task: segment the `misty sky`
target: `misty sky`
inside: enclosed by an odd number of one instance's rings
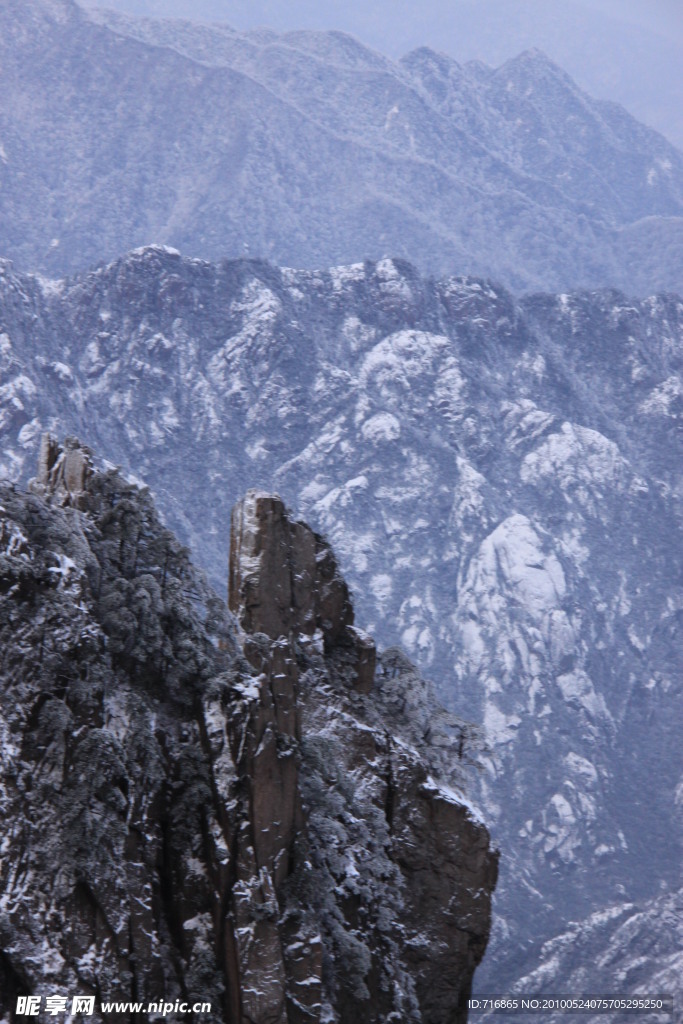
[[[193,19],[220,20],[244,29],[267,24],[280,29],[305,27],[338,28],[372,22],[376,12],[391,18],[391,4],[376,2],[322,0],[314,4],[309,0],[233,0],[85,0],[86,3],[110,7],[135,13],[159,16],[178,16]],[[683,6],[680,0],[577,0],[546,0],[545,6],[556,13],[564,8],[584,6],[588,12],[601,13],[666,36],[672,34],[683,40]],[[439,0],[425,0],[410,19],[415,35],[415,45],[420,45],[420,22],[433,20],[429,10],[438,11],[444,24],[448,25],[448,14]],[[486,9],[486,0],[455,0],[447,6]],[[506,0],[510,10],[525,5],[515,0]],[[400,10],[403,5],[394,2],[394,8]]]
[[[586,5],[607,14],[624,19],[658,32],[666,33],[675,32],[680,39],[683,28],[683,7],[680,0],[594,0]]]
[[[683,0],[425,0],[419,5],[412,0],[79,0],[84,6],[97,4],[136,14],[185,17],[195,20],[220,20],[242,30],[266,25],[279,31],[301,28],[338,29],[349,32],[373,48],[396,58],[422,44],[444,51],[461,61],[477,58],[495,66],[533,45],[543,50],[573,76],[581,86],[595,96],[620,102],[639,119],[663,132],[673,142],[683,149]]]

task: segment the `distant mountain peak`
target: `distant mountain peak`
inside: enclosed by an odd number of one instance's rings
[[[536,78],[551,77],[558,80],[571,89],[578,91],[578,87],[571,76],[542,50],[536,47],[532,47],[521,52],[516,56],[510,59],[496,69],[496,74],[502,75],[513,73],[532,76]]]

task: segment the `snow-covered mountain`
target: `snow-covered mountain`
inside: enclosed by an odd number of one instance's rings
[[[175,22],[146,21],[80,10],[72,0],[5,0],[0,9],[0,175],[0,252],[25,269],[54,275],[73,272],[142,244],[165,243],[210,260],[249,254],[285,265],[319,267],[366,258],[405,257],[426,273],[473,273],[492,277],[508,287],[558,290],[611,285],[639,295],[662,289],[683,289],[683,156],[663,139],[615,105],[590,99],[562,70],[537,51],[526,52],[496,69],[477,63],[462,65],[429,49],[416,50],[395,63],[339,33],[246,33]]]
[[[371,5],[357,0],[295,0],[231,0],[228,6],[224,0],[79,0],[82,6],[106,8],[158,18],[184,18],[191,21],[224,22],[243,30],[265,25],[281,33],[292,29],[343,30],[379,52],[398,58],[419,46],[427,45],[464,62],[477,58],[495,67],[532,46],[540,47],[591,95],[620,103],[640,120],[663,133],[679,150],[683,144],[683,81],[680,68],[681,30],[680,15],[673,0],[637,1],[626,4],[613,0],[599,0],[589,5],[580,0],[434,0],[417,7],[408,0],[375,0]]]
[[[582,993],[640,996],[644,999],[667,995],[674,998],[673,1012],[641,1011],[638,1018],[646,1024],[660,1024],[680,1020],[683,983],[683,895],[679,888],[637,906],[631,903],[616,903],[592,914],[585,920],[572,923],[569,929],[544,945],[539,956],[540,963],[519,979],[512,991],[520,996],[541,991],[576,995]],[[633,1012],[626,1009],[612,1011],[608,1018],[616,1024],[625,1024],[633,1018]],[[604,1012],[581,1014],[586,1024],[598,1024],[606,1018]],[[543,1019],[551,1024],[559,1024],[566,1019],[566,1012],[548,1012]],[[538,1018],[537,1014],[521,1014],[513,1019],[525,1023]],[[485,1014],[479,1020],[492,1021],[495,1015]]]
[[[332,542],[356,597],[360,621],[385,645],[400,643],[433,680],[442,699],[465,719],[482,723],[490,750],[477,790],[503,854],[492,945],[478,976],[497,991],[538,966],[542,943],[606,907],[650,901],[679,886],[681,821],[681,459],[683,302],[671,294],[634,301],[615,291],[535,295],[520,300],[482,278],[423,279],[409,264],[388,260],[308,273],[245,260],[214,265],[150,247],[68,282],[18,274],[5,262],[0,279],[0,418],[4,474],[19,479],[31,474],[41,431],[74,432],[150,484],[165,515],[222,588],[227,574],[226,525],[233,500],[251,485],[274,489]]]

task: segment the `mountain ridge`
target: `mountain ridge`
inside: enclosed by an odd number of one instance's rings
[[[540,46],[593,96],[617,100],[641,120],[660,131],[681,148],[680,102],[680,79],[672,18],[666,30],[654,9],[629,24],[629,10],[620,9],[620,18],[606,16],[591,5],[562,0],[549,7],[538,0],[487,0],[476,6],[468,2],[433,3],[417,18],[409,5],[374,5],[371,11],[358,6],[329,3],[323,8],[298,4],[296,25],[285,5],[272,3],[232,3],[229,18],[231,25],[245,32],[261,23],[281,32],[297,27],[311,30],[342,29],[379,51],[398,59],[422,43],[447,51],[462,64],[476,57],[495,67],[532,44]],[[208,23],[220,23],[227,15],[217,4],[192,4],[179,2],[147,3],[143,0],[112,0],[104,6],[158,18],[183,17]]]
[[[636,293],[682,287],[673,253],[683,244],[683,157],[663,139],[614,106],[590,99],[547,59],[527,53],[494,70],[416,51],[398,64],[368,52],[356,41],[324,34],[242,35],[220,29],[88,14],[74,4],[49,5],[33,0],[31,10],[42,29],[26,36],[17,4],[3,7],[3,89],[10,98],[0,138],[4,155],[0,170],[6,214],[0,249],[25,269],[58,276],[155,240],[210,259],[254,254],[287,266],[336,266],[358,258],[403,257],[440,276],[455,269],[498,279],[517,290],[566,290],[579,285],[615,285]],[[557,84],[548,98],[534,85],[540,70]]]

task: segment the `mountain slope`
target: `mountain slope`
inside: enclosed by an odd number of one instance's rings
[[[683,303],[673,295],[634,301],[612,291],[514,298],[501,288],[479,279],[423,280],[410,265],[385,260],[322,272],[281,270],[263,262],[235,261],[216,266],[149,248],[69,282],[49,282],[5,269],[0,279],[3,471],[18,478],[29,472],[42,429],[78,432],[127,467],[137,466],[169,519],[222,586],[227,566],[225,528],[231,504],[249,484],[277,490],[332,542],[354,591],[362,619],[384,644],[400,643],[435,680],[442,698],[464,718],[483,722],[490,751],[478,789],[504,856],[491,951],[478,976],[497,978],[495,989],[528,971],[544,940],[608,904],[646,901],[679,884],[680,820],[674,814],[681,777],[681,445]]]
[[[295,8],[281,0],[232,0],[229,10],[218,0],[100,0],[81,0],[83,6],[96,6],[161,18],[182,18],[212,22],[228,21],[232,26],[245,30],[264,24],[281,33],[294,29],[338,29],[351,34],[372,48],[396,58],[423,44],[444,51],[462,63],[477,58],[495,67],[531,46],[538,46],[567,71],[591,95],[620,102],[640,120],[658,130],[680,148],[683,143],[683,102],[680,68],[680,28],[673,8],[667,13],[665,5],[639,3],[640,11],[614,4],[610,15],[599,9],[605,4],[586,4],[580,0],[480,0],[433,0],[418,10],[405,0],[386,0],[369,5],[329,0],[322,6],[310,0],[299,0]]]
[[[683,987],[683,916],[682,895],[679,889],[640,905],[618,903],[592,915],[584,921],[574,922],[567,931],[548,942],[541,951],[541,964],[520,979],[512,989],[520,996],[534,992],[551,994],[609,993],[615,996],[626,993],[648,997],[668,995],[673,1001],[673,1012],[641,1011],[638,1018],[645,1024],[663,1024],[667,1021],[679,1019]],[[626,1024],[633,1016],[633,1012],[615,1010],[609,1016],[617,1024]],[[604,1019],[604,1013],[587,1013],[581,1016],[591,1024],[597,1024]],[[544,1018],[552,1024],[558,1024],[567,1014],[549,1012]],[[520,1014],[515,1020],[532,1021],[536,1015]],[[481,1020],[491,1020],[494,1016],[484,1014]]]
[[[6,100],[0,124],[0,183],[3,199],[0,251],[27,269],[62,275],[139,244],[166,243],[201,257],[241,256],[246,252],[292,266],[317,266],[385,255],[407,257],[425,272],[465,272],[489,275],[512,287],[557,289],[610,284],[638,293],[683,286],[677,259],[683,236],[683,158],[672,146],[614,105],[593,101],[543,55],[531,51],[495,70],[476,64],[463,66],[429,50],[419,50],[396,64],[338,33],[245,34],[172,22],[151,22],[83,12],[70,0],[8,0],[0,11],[0,84]]]

